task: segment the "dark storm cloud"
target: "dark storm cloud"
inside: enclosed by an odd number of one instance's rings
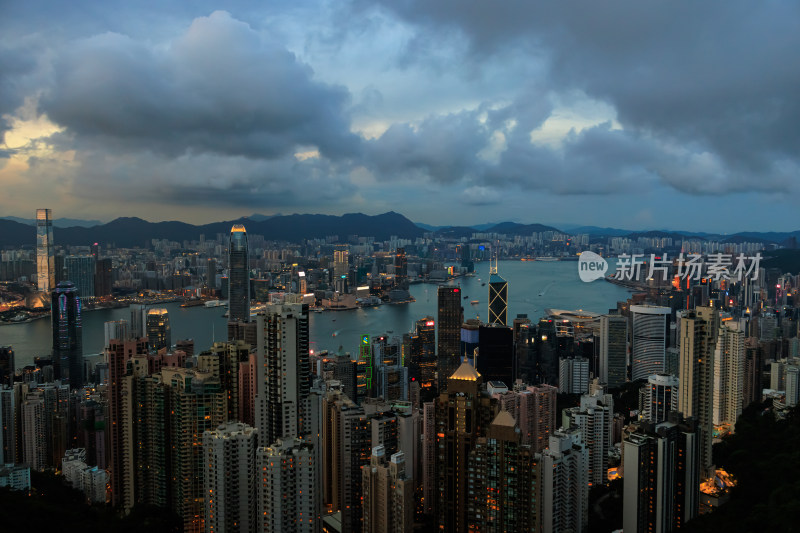
[[[699,157],[719,159],[714,166],[726,176],[711,189],[724,189],[726,182],[735,189],[759,185],[765,176],[770,183],[785,183],[787,168],[795,170],[800,149],[800,72],[795,59],[800,46],[800,3],[785,1],[761,2],[729,1],[652,3],[633,1],[598,2],[591,0],[552,3],[519,1],[481,2],[394,0],[382,2],[387,9],[424,29],[424,34],[456,29],[469,39],[469,54],[475,61],[499,61],[511,50],[545,54],[550,66],[550,83],[554,90],[580,89],[593,98],[613,104],[621,125],[640,134],[644,146],[655,136],[664,142],[682,145]],[[657,160],[652,162],[668,183],[688,192],[705,190],[710,187],[673,176],[674,166]]]
[[[344,112],[349,96],[345,89],[314,81],[311,69],[280,45],[262,38],[246,25],[224,12],[215,12],[211,16],[196,19],[186,33],[166,47],[147,46],[123,35],[107,33],[83,40],[55,58],[55,84],[41,101],[41,108],[55,122],[68,129],[78,142],[101,145],[113,150],[144,149],[171,155],[208,152],[257,158],[276,158],[291,152],[298,146],[315,146],[325,156],[334,159],[354,154],[358,147],[358,138],[349,132],[349,119]]]
[[[30,88],[27,78],[33,72],[35,65],[35,60],[22,48],[7,46],[0,42],[0,142],[4,134],[10,127],[9,121],[4,116],[11,116],[16,109],[23,104],[26,93]],[[5,157],[4,152],[0,150],[0,158]]]

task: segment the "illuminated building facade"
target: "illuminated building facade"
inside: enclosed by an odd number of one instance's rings
[[[229,244],[229,280],[228,287],[229,321],[250,322],[250,300],[249,257],[247,234],[244,225],[236,224],[231,229]]]
[[[52,212],[51,209],[37,209],[36,214],[37,239],[36,246],[37,276],[37,287],[39,291],[48,293],[56,286],[55,277],[55,267]]]
[[[171,346],[171,329],[168,311],[163,308],[155,308],[147,311],[146,320],[146,335],[148,339],[150,349],[156,351],[164,348],[169,349]]]
[[[54,369],[56,377],[66,381],[74,388],[80,388],[84,383],[84,370],[82,344],[81,302],[77,290],[71,282],[66,281],[60,283],[52,293],[52,354]]]

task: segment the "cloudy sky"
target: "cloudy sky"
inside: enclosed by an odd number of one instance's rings
[[[665,2],[574,0],[563,2],[456,0],[306,0],[255,2],[73,0],[0,2],[0,216],[32,217],[36,207],[51,207],[56,217],[110,220],[120,215],[201,223],[256,213],[380,213],[393,209],[426,224],[475,224],[494,221],[716,231],[800,230],[800,3],[794,1],[682,0]]]

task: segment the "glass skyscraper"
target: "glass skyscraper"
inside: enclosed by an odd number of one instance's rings
[[[78,256],[72,255],[64,258],[64,266],[66,273],[66,279],[71,281],[75,286],[78,291],[78,296],[81,298],[95,297],[94,287],[96,266],[95,257],[91,255],[82,255]]]
[[[250,322],[250,302],[248,252],[248,242],[245,226],[237,224],[232,227],[230,236],[229,253],[229,278],[228,289],[229,311],[229,321]]]
[[[51,209],[37,209],[36,214],[37,238],[37,252],[36,256],[37,272],[37,287],[39,291],[50,293],[55,286],[55,266],[53,242],[53,235],[52,214]]]
[[[81,387],[84,382],[84,372],[82,342],[81,304],[77,289],[71,281],[60,282],[52,294],[52,334],[53,338],[52,351],[53,364],[56,377],[69,382],[70,386],[75,388]]]

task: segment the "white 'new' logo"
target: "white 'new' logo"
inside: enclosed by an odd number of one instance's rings
[[[585,282],[590,282],[603,277],[608,269],[608,264],[604,258],[594,252],[588,251],[584,251],[579,255],[578,267],[580,279]]]

